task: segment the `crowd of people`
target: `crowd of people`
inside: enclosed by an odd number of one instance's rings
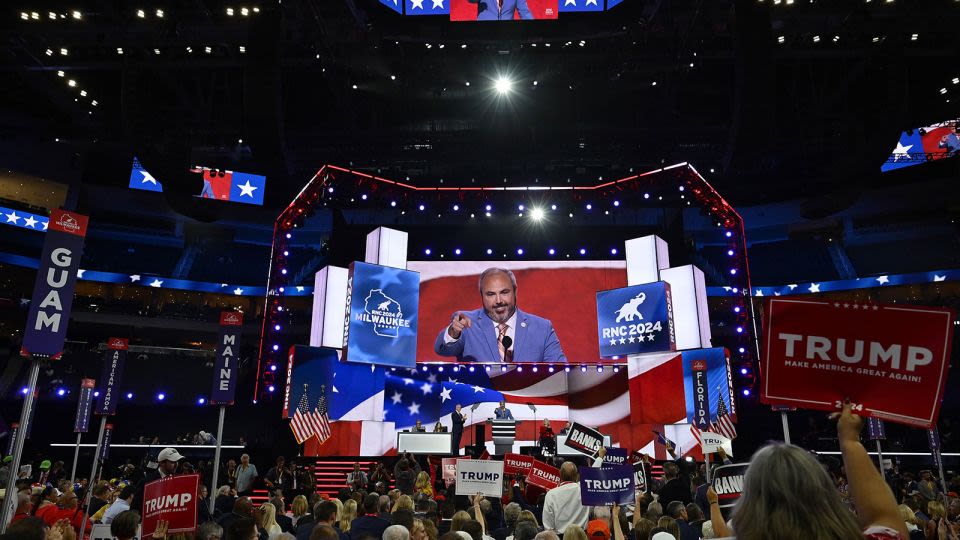
[[[654,478],[630,505],[586,506],[580,501],[579,476],[583,467],[600,466],[600,461],[559,462],[561,484],[549,490],[528,489],[524,476],[505,476],[503,497],[465,496],[422,456],[400,455],[392,468],[379,461],[366,470],[355,464],[336,498],[316,492],[310,469],[288,464],[280,457],[262,477],[247,455],[226,462],[211,510],[206,486],[201,482],[196,531],[169,535],[162,529],[152,537],[176,540],[567,540],[691,540],[734,537],[742,539],[848,539],[960,540],[960,474],[951,477],[945,494],[930,470],[915,476],[902,472],[884,480],[859,440],[862,420],[847,409],[836,420],[843,461],[824,461],[808,451],[786,444],[769,444],[754,455],[744,477],[742,495],[728,515],[720,506],[718,497],[705,479],[705,467],[681,458],[663,463],[663,478]],[[161,451],[156,469],[149,470],[138,480],[94,483],[87,513],[82,502],[88,486],[83,481],[71,486],[60,463],[41,462],[36,475],[18,480],[17,510],[2,540],[72,540],[89,533],[92,523],[108,524],[117,539],[135,538],[145,483],[184,471],[185,459],[173,448]],[[270,499],[256,505],[250,496],[255,485],[267,487]]]

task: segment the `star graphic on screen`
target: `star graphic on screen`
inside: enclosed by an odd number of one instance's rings
[[[586,1],[585,5],[587,6],[591,5],[598,6],[597,0],[586,0]]]
[[[410,385],[414,383],[414,382],[412,379],[408,378],[404,378],[403,381],[405,385]]]
[[[449,399],[452,399],[451,396],[452,389],[448,388],[446,388],[441,390],[441,401],[442,403]]]
[[[808,289],[810,293],[819,293],[820,291],[820,284],[818,283],[812,283]]]
[[[651,342],[655,341],[655,337],[653,334],[649,334],[647,337],[647,340]]]
[[[160,280],[155,278],[154,281],[149,284],[149,286],[154,287],[161,287],[163,282],[163,281]]]
[[[432,0],[432,8],[435,9],[444,9],[443,0]]]
[[[484,392],[484,388],[479,386],[474,386],[473,388],[475,393],[480,393]]]
[[[133,282],[135,282],[140,281],[141,277],[140,275],[134,274],[135,275],[130,275],[131,284]]]
[[[458,380],[451,377],[448,377],[448,382],[450,382],[456,384],[460,384]]]
[[[21,218],[21,216],[17,215],[15,211],[10,212],[12,213],[6,214],[5,214],[7,218],[7,223],[11,222],[15,224],[19,224],[18,223]]]
[[[576,1],[574,0],[565,0],[564,3],[564,7],[571,5],[576,6]]]
[[[628,339],[629,344],[630,343],[634,343],[636,342],[636,338],[632,336],[631,335]],[[641,340],[643,339],[641,335]]]
[[[423,1],[425,0],[411,0],[412,4],[410,9],[424,9],[423,6]]]
[[[610,340],[610,345],[616,345],[617,343],[617,338],[616,340],[615,338]]]
[[[897,145],[893,152],[894,161],[898,161],[904,158],[908,158],[908,151],[915,145],[908,145],[904,146],[898,141]]]
[[[242,295],[243,293],[243,289],[239,287],[232,292],[236,295]]]
[[[755,296],[760,297],[764,296],[764,295],[761,289],[757,289],[755,295]]]
[[[25,218],[24,228],[25,227],[35,228],[35,225],[39,222],[31,215]]]
[[[890,283],[889,282],[889,278],[887,275],[883,275],[876,278],[878,282],[881,285]]]
[[[626,342],[626,338],[620,338],[619,341],[620,344],[625,344]]]
[[[402,399],[402,396],[400,392],[395,392],[393,396],[391,398],[392,403],[395,405],[401,403]]]
[[[237,186],[241,191],[240,196],[248,196],[253,198],[253,191],[260,188],[259,187],[250,185],[250,183],[247,179],[245,184],[237,184]]]
[[[83,276],[86,270],[84,269],[78,269],[77,274],[78,279],[83,279]]]
[[[43,227],[43,231],[46,231],[48,228],[49,221],[44,221],[41,223]]]
[[[304,288],[303,286],[297,286],[296,289],[299,292],[303,292]]]
[[[792,290],[797,288],[799,286],[796,284],[789,284],[788,287]]]
[[[435,373],[431,373],[428,377],[427,380],[431,383],[436,383],[437,381],[437,376]]]
[[[934,274],[934,278],[933,281],[936,282],[941,282],[945,281],[946,277],[946,275],[941,276],[939,275]]]
[[[409,414],[412,415],[419,414],[419,411],[420,405],[415,402],[411,402],[413,403],[408,407],[406,408],[409,410]]]
[[[150,173],[145,170],[140,170],[142,171],[137,171],[142,174],[142,178],[141,183],[151,183],[157,186],[157,181]]]
[[[424,395],[426,395],[432,393],[432,385],[428,383],[423,383],[425,384],[421,385],[420,390],[423,391]]]

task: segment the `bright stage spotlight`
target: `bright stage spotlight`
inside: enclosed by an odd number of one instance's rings
[[[511,91],[512,85],[512,81],[506,78],[501,76],[495,82],[494,87],[498,94],[502,95],[506,95]]]
[[[536,207],[531,210],[530,215],[533,220],[539,222],[544,218],[545,214],[544,210],[540,208]]]

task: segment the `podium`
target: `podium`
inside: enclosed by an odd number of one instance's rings
[[[491,419],[487,421],[492,424],[492,437],[495,449],[495,455],[501,455],[512,452],[512,448],[516,437],[516,421],[508,419]]]

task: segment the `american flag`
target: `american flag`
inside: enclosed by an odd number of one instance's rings
[[[725,403],[721,395],[718,399],[717,416],[716,421],[711,424],[711,430],[732,440],[737,436],[736,429],[727,410]]]
[[[322,387],[321,394],[318,403],[311,416],[311,422],[314,426],[314,432],[321,445],[331,437],[331,429],[330,422],[327,399]]]
[[[307,385],[304,385],[304,389],[296,410],[291,418],[290,427],[298,444],[302,444],[315,435],[315,429],[310,420],[311,415],[309,409],[307,391]]]

